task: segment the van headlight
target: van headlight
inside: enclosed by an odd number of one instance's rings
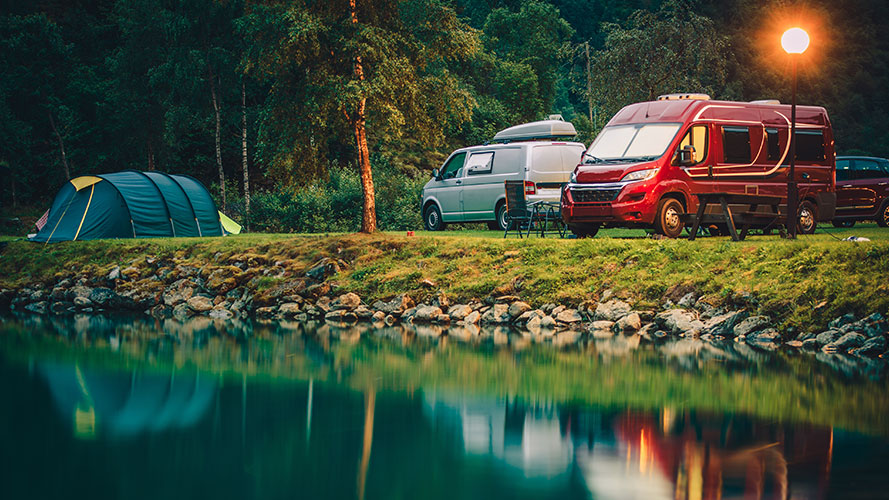
[[[573,184],[573,183],[577,183],[577,172],[575,171],[573,171],[570,176],[569,178],[569,182]]]
[[[621,180],[621,182],[634,181],[639,181],[648,179],[654,176],[657,170],[658,169],[646,169],[627,173]]]

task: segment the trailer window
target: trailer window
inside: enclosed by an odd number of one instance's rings
[[[679,145],[680,152],[686,145],[691,145],[695,148],[694,163],[697,164],[703,162],[707,155],[708,145],[708,127],[705,125],[696,125],[691,127],[682,140]]]
[[[796,159],[803,161],[823,161],[825,158],[823,135],[823,130],[797,130],[795,135],[796,141]]]
[[[749,127],[723,127],[723,158],[725,163],[733,163],[746,164],[751,162],[750,142]]]
[[[767,136],[768,156],[768,160],[773,161],[777,161],[781,159],[781,155],[778,131],[777,129],[768,128],[766,130]]]

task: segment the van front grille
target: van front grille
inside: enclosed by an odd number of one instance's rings
[[[574,201],[579,203],[596,202],[609,202],[616,199],[621,189],[607,189],[599,190],[583,189],[581,190],[571,190],[571,194]]]

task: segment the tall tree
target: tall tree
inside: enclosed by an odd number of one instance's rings
[[[593,64],[593,84],[594,100],[604,103],[605,116],[611,116],[622,107],[630,103],[655,99],[659,94],[677,92],[698,92],[713,93],[724,86],[729,42],[711,19],[694,13],[683,0],[669,0],[656,12],[638,10],[632,13],[624,25],[607,23],[602,27],[606,35],[604,48],[596,53]]]
[[[245,25],[248,36],[257,42],[248,55],[248,70],[273,83],[268,103],[275,107],[276,123],[265,122],[289,147],[277,151],[273,163],[291,172],[300,170],[294,151],[301,151],[310,157],[341,146],[348,135],[361,173],[364,202],[361,230],[368,233],[377,230],[370,156],[373,145],[397,139],[410,129],[411,135],[427,145],[441,144],[444,138],[442,124],[467,121],[471,115],[473,100],[469,91],[448,65],[469,57],[479,49],[478,33],[459,20],[451,7],[441,0],[391,0],[364,2],[338,2],[268,2],[251,6]],[[301,163],[312,165],[312,159],[299,158]]]

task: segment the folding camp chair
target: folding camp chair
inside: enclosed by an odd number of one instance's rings
[[[532,218],[532,211],[526,201],[524,187],[524,181],[520,180],[509,181],[511,180],[504,181],[506,198],[506,229],[504,233],[505,239],[511,230],[515,231],[521,239],[523,236],[523,232],[529,228]]]

